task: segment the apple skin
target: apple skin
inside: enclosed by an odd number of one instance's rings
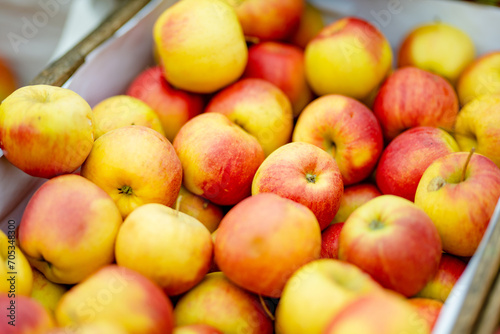
[[[345,222],[353,211],[363,204],[374,198],[382,195],[379,189],[374,185],[367,183],[362,183],[360,184],[354,185],[344,188],[344,192],[341,200],[339,209],[332,222],[332,224],[343,222]]]
[[[84,324],[77,326],[73,326],[61,328],[61,327],[50,330],[48,332],[44,332],[44,334],[129,334],[122,326],[108,322],[104,322],[100,322]]]
[[[171,143],[156,131],[142,126],[130,126],[117,129],[107,133],[97,139],[88,158],[82,166],[81,175],[96,184],[108,194],[115,202],[118,207],[123,218],[139,206],[148,203],[158,203],[169,206],[175,202],[182,183],[182,166]]]
[[[419,183],[415,198],[415,204],[426,212],[438,229],[442,242],[444,251],[453,255],[462,256],[472,256],[480,243],[500,196],[500,169],[489,159],[479,154],[473,154],[467,167],[464,181],[460,181],[469,153],[463,152],[450,154],[435,160],[425,171]]]
[[[291,43],[305,49],[310,40],[311,40],[323,29],[325,25],[322,16],[321,11],[315,7],[308,3],[305,3],[304,9],[300,21],[299,26],[292,36],[289,40]]]
[[[223,205],[232,205],[251,195],[251,184],[255,173],[265,157],[263,150],[257,139],[232,122],[227,116],[217,113],[205,113],[191,119],[182,127],[173,143],[176,152],[181,162],[184,173],[184,186],[193,193],[207,199],[216,204]]]
[[[355,266],[348,263],[330,259],[320,259],[309,263],[297,270],[287,282],[276,311],[276,319],[275,326],[277,334],[322,334],[331,319],[352,301],[364,295],[371,293],[384,293],[383,289],[368,275]]]
[[[172,142],[180,129],[188,120],[201,113],[204,107],[204,101],[201,95],[195,94],[175,88],[167,82],[163,74],[163,69],[159,66],[155,66],[141,72],[132,82],[128,88],[127,95],[140,99],[152,108],[159,118],[163,129],[168,140]]]
[[[220,330],[216,329],[211,326],[203,324],[197,324],[193,325],[190,325],[182,326],[174,328],[173,334],[224,334]]]
[[[442,252],[441,241],[437,230],[433,223],[426,213],[411,202],[405,199],[391,195],[382,195],[366,203],[353,212],[344,225],[340,234],[339,247],[339,259],[349,262],[357,266],[369,274],[383,286],[408,297],[415,295],[432,279],[437,272]]]
[[[321,231],[317,220],[313,213],[303,205],[271,193],[262,193],[243,200],[230,210],[223,219],[217,231],[215,242],[215,260],[218,266],[227,277],[236,284],[254,293],[272,297],[279,297],[288,278],[302,265],[319,258],[321,247]]]
[[[431,331],[426,319],[422,318],[417,310],[405,300],[388,294],[383,295],[382,294],[364,296],[354,301],[342,310],[332,319],[327,328],[323,333],[328,334],[358,333],[369,334],[429,334]]]
[[[374,101],[373,110],[381,125],[385,138],[388,142],[407,129],[419,126],[439,127],[451,133],[458,111],[458,99],[453,87],[443,78],[439,76],[415,67],[404,67],[393,72],[382,85]]]
[[[160,204],[150,203],[137,208],[126,218],[119,231],[116,240],[115,252],[117,264],[134,270],[150,279],[163,288],[168,296],[178,295],[187,291],[201,281],[209,269],[212,258],[213,246],[210,233],[198,220],[186,214]]]
[[[297,117],[305,106],[313,99],[313,95],[308,85],[305,77],[304,58],[303,50],[298,47],[287,44],[269,41],[256,44],[249,48],[248,61],[243,77],[248,78],[259,78],[271,82],[285,93],[289,99],[292,106],[294,117]]]
[[[470,37],[461,30],[451,25],[440,22],[434,22],[422,25],[414,29],[405,37],[399,51],[398,58],[398,67],[413,66],[426,70],[439,75],[447,79],[454,85],[462,72],[474,59],[475,55],[475,49],[474,44]]]
[[[343,192],[343,186],[342,177],[336,163],[332,157],[323,150],[311,144],[299,142],[294,142],[281,147],[268,156],[258,169],[254,177],[252,185],[252,195],[263,193],[273,193],[301,204],[309,208],[315,215],[322,230],[328,226],[337,212]]]
[[[391,141],[382,154],[377,167],[376,178],[377,185],[383,194],[390,194],[398,196],[414,201],[416,190],[422,175],[430,164],[438,158],[451,153],[459,151],[459,147],[454,138],[445,131],[438,128],[428,127],[415,127],[404,132]]]
[[[224,333],[233,334],[241,333],[254,334],[269,334],[273,333],[273,324],[266,314],[259,301],[258,297],[235,285],[221,272],[215,272],[206,275],[202,282],[182,296],[177,303],[174,312],[177,326],[182,326],[196,324],[206,324]]]
[[[55,325],[53,319],[45,308],[38,302],[26,296],[16,294],[15,298],[11,298],[6,294],[1,293],[0,296],[0,307],[4,313],[2,321],[0,323],[0,333],[7,334],[44,334]],[[9,324],[10,321],[14,321],[15,327]],[[14,310],[9,310],[9,307],[14,307]],[[10,317],[11,314],[13,318]]]
[[[62,298],[57,306],[55,313],[57,322],[61,326],[76,326],[104,321],[121,326],[130,334],[171,334],[174,326],[172,303],[158,286],[142,275],[130,269],[114,265],[108,265],[88,277],[84,281],[70,289]]]
[[[344,224],[345,223],[340,223],[332,224],[325,229],[322,233],[322,238],[321,255],[320,253],[321,258],[325,258],[338,259],[338,251],[339,239],[340,233]]]
[[[460,102],[462,106],[478,97],[485,95],[496,95],[500,94],[500,51],[488,53],[480,57],[470,64],[461,74],[457,84],[457,89]]]
[[[15,166],[34,177],[50,178],[60,175],[74,172],[86,159],[94,142],[92,110],[86,101],[76,93],[68,89],[45,85],[33,85],[19,88],[5,99],[0,106],[0,148],[7,159]]]
[[[67,291],[68,287],[64,285],[54,283],[48,280],[41,272],[34,268],[32,268],[33,274],[33,287],[31,293],[31,298],[37,300],[41,304],[52,314],[55,310],[57,304],[61,298]]]
[[[15,75],[12,69],[5,59],[0,58],[0,103],[7,97],[16,90],[17,86],[17,80]]]
[[[438,318],[443,305],[443,302],[436,300],[424,298],[412,298],[408,300],[409,304],[410,304],[416,308],[420,316],[428,322],[429,326],[432,330]]]
[[[147,104],[136,98],[125,95],[118,95],[106,99],[97,104],[92,110],[94,119],[94,131],[95,139],[112,130],[123,127],[133,125],[139,125],[151,128],[165,136],[162,126],[158,117],[152,109]]]
[[[271,83],[262,79],[248,78],[239,81],[224,89],[212,98],[205,111],[207,113],[213,112],[222,114],[228,117],[231,121],[256,138],[262,147],[266,156],[271,153],[279,147],[289,142],[293,127],[293,118],[290,101],[284,93],[277,87]]]
[[[30,199],[23,214],[18,231],[19,244],[32,266],[42,272],[47,279],[55,283],[74,284],[79,282],[90,274],[114,261],[114,244],[122,219],[118,209],[112,199],[100,188],[86,179],[78,175],[68,174],[51,179],[42,185]]]
[[[32,290],[34,277],[33,276],[33,272],[28,260],[19,247],[15,244],[10,244],[15,238],[15,230],[8,229],[9,238],[1,229],[0,232],[0,259],[1,263],[0,270],[0,294],[13,292],[17,295],[21,295],[30,296]],[[14,266],[15,270],[10,269],[11,264]],[[13,276],[14,280],[13,282],[9,280]],[[10,283],[14,283],[14,288],[11,288],[12,284]],[[15,274],[9,274],[9,272],[15,272]]]
[[[366,98],[382,81],[391,67],[392,59],[392,51],[389,43],[382,33],[368,22],[358,18],[350,17],[345,17],[323,28],[308,44],[305,50],[305,60],[306,76],[312,90],[319,96],[330,94],[340,94],[361,100]]]
[[[153,37],[159,53],[166,80],[175,87],[197,93],[212,93],[237,80],[243,72],[247,62],[248,53],[243,32],[235,12],[231,6],[220,0],[187,0],[175,4],[164,11],[156,21],[153,30]]]
[[[381,128],[373,113],[365,106],[359,102],[351,98],[339,95],[328,95],[319,98],[310,103],[303,111],[299,117],[293,133],[293,142],[306,142],[318,146],[333,156],[342,174],[344,185],[349,185],[357,183],[368,177],[372,172],[383,149],[383,140]]]
[[[477,153],[483,154],[490,159],[500,168],[500,95],[492,95],[490,96],[482,96],[473,100],[464,106],[458,115],[455,126],[455,137],[459,146],[462,151],[469,151],[474,147]]]

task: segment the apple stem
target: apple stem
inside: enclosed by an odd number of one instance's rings
[[[264,310],[271,320],[274,321],[275,319],[274,315],[271,313],[265,302],[260,294],[258,295],[259,299],[262,306]]]
[[[462,171],[461,181],[459,182],[463,182],[465,180],[465,176],[467,168],[473,154],[474,154],[476,148],[472,147],[465,163],[464,167]]]
[[[179,195],[176,201],[175,209],[176,213],[177,217],[178,216],[180,207],[181,199],[182,201],[182,195]]]

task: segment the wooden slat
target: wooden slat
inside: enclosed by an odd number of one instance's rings
[[[94,49],[105,41],[110,37],[151,0],[127,0],[124,4],[101,23],[98,27],[79,43],[70,50],[64,55],[50,65],[33,79],[30,83],[31,85],[38,84],[44,84],[56,86],[62,86],[71,76],[85,61],[86,56]]]

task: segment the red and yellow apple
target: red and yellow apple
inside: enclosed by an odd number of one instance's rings
[[[12,69],[5,59],[0,58],[0,103],[13,92],[17,89],[17,81],[14,73]]]
[[[408,303],[415,307],[419,315],[428,322],[430,328],[433,329],[434,326],[438,318],[443,305],[443,302],[437,300],[424,298],[412,298],[408,300]]]
[[[61,327],[50,330],[48,332],[44,332],[44,334],[129,334],[122,326],[112,323],[105,321],[99,321],[99,322],[83,324],[82,325],[65,327]]]
[[[67,291],[68,287],[64,285],[54,283],[50,281],[38,270],[33,268],[33,287],[31,293],[31,298],[36,300],[46,308],[49,312],[49,313],[53,314],[58,303],[61,298]]]
[[[32,269],[26,257],[21,250],[16,244],[15,235],[15,230],[8,229],[8,236],[0,229],[0,260],[2,263],[0,266],[0,294],[3,293],[30,296],[32,290],[34,277],[33,274]]]
[[[336,223],[345,222],[353,211],[363,204],[374,198],[382,195],[379,189],[375,186],[371,184],[367,183],[363,183],[355,185],[344,188],[344,192],[341,200],[339,209],[332,222],[332,223]]]
[[[298,27],[289,40],[291,43],[296,45],[302,48],[306,48],[307,44],[324,28],[324,22],[321,13],[321,11],[309,3],[306,2],[304,8]]]
[[[193,325],[189,325],[181,326],[174,328],[173,334],[224,334],[221,331],[211,326],[203,324],[195,324]]]
[[[329,226],[322,232],[322,236],[321,255],[320,253],[321,258],[325,258],[338,259],[338,251],[339,239],[340,233],[344,224],[343,222],[339,222],[341,223],[336,223]]]
[[[0,307],[3,313],[2,320],[0,323],[0,333],[5,334],[44,334],[49,330],[54,327],[54,320],[45,308],[36,301],[26,296],[21,295],[11,296],[2,293],[0,296]]]

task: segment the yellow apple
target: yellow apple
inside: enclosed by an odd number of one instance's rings
[[[33,287],[31,293],[31,297],[36,300],[40,303],[51,313],[53,313],[56,307],[56,306],[63,294],[67,292],[68,287],[64,285],[54,283],[48,280],[41,272],[34,268],[32,268],[33,272]]]
[[[3,262],[0,266],[0,293],[4,293],[29,296],[32,290],[33,282],[33,274],[30,264],[21,250],[16,244],[15,237],[15,230],[9,229],[8,232],[8,237],[4,232],[0,230],[0,260]]]
[[[297,29],[293,34],[290,40],[290,42],[302,48],[306,48],[306,47],[310,40],[314,38],[324,27],[324,22],[320,10],[313,6],[309,3],[305,3],[304,10],[301,17],[299,25]]]

